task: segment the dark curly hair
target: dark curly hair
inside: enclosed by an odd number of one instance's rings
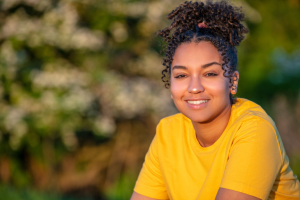
[[[224,1],[216,2],[207,1],[206,3],[200,2],[189,2],[187,1],[180,5],[167,16],[167,18],[173,21],[170,26],[158,31],[157,35],[162,37],[165,42],[167,42],[167,46],[165,50],[165,57],[163,61],[163,65],[165,68],[162,72],[162,81],[165,82],[165,87],[169,88],[170,84],[168,76],[171,72],[170,67],[172,63],[175,51],[180,44],[190,42],[210,41],[218,50],[221,54],[223,62],[222,67],[224,71],[223,76],[229,78],[231,88],[234,80],[233,72],[237,70],[237,51],[235,47],[244,39],[244,34],[249,31],[240,23],[246,19],[240,8],[235,7]],[[198,23],[204,23],[206,27],[202,28],[198,27]],[[230,93],[230,98],[231,104],[236,101]]]

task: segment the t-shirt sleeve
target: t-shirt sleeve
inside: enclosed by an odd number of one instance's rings
[[[158,159],[158,155],[159,135],[158,137],[159,131],[159,124],[156,130],[156,134],[154,138],[146,155],[144,164],[140,173],[134,189],[134,191],[140,194],[151,198],[158,199],[168,199],[168,195],[165,186],[161,172]]]
[[[257,119],[243,123],[236,135],[233,141],[229,155],[229,157],[220,187],[244,193],[262,199],[266,199],[269,195],[275,180],[282,166],[282,158],[279,144],[276,131],[271,124],[261,119]]]

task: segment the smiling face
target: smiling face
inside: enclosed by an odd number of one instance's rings
[[[206,123],[212,121],[226,113],[231,109],[231,105],[229,96],[230,92],[230,83],[228,78],[223,76],[222,59],[217,49],[209,42],[205,41],[202,41],[198,43],[193,42],[189,43],[183,43],[176,49],[171,67],[171,87],[170,87],[172,96],[175,104],[178,110],[194,122]]]

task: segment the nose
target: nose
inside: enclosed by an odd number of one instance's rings
[[[204,88],[199,77],[193,77],[190,82],[188,90],[189,93],[198,94],[196,93],[204,92]]]

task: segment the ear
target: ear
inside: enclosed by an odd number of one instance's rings
[[[239,75],[238,71],[235,71],[233,74],[232,78],[233,80],[232,84],[233,82],[233,84],[230,91],[231,94],[234,95],[237,93],[237,88],[239,79]]]
[[[173,99],[173,95],[171,93],[171,99]]]

